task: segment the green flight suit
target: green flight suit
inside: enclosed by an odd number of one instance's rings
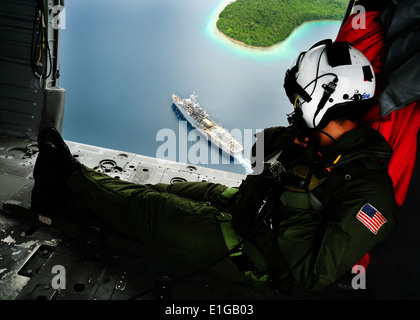
[[[248,176],[239,189],[232,189],[220,184],[204,182],[185,182],[170,184],[138,185],[114,179],[81,165],[81,170],[77,170],[70,176],[67,187],[71,194],[70,203],[73,208],[90,208],[97,217],[122,234],[136,237],[146,244],[167,255],[199,268],[202,268],[224,256],[233,245],[226,242],[226,230],[224,223],[232,217],[236,232],[229,237],[245,239],[246,256],[251,264],[245,264],[252,273],[230,255],[207,270],[229,281],[247,281],[268,272],[281,290],[288,291],[293,284],[310,289],[320,289],[332,283],[389,234],[396,222],[397,209],[389,176],[379,165],[376,159],[362,157],[346,163],[336,168],[332,166],[331,173],[321,177],[309,174],[305,165],[299,164],[289,169],[289,173],[310,177],[310,183],[303,189],[285,185],[278,191],[272,216],[273,228],[264,232],[249,236],[253,229],[252,225],[242,228],[240,221],[252,221],[264,195],[260,176],[254,175]],[[334,162],[340,154],[343,158],[357,151],[389,151],[390,147],[379,133],[367,126],[345,133],[336,146],[322,149],[325,163]],[[287,128],[272,128],[265,131],[265,155],[284,149],[293,148],[293,136]],[[357,218],[358,212],[367,204],[377,209],[386,220],[373,232]],[[311,163],[310,153],[306,151],[304,164]]]
[[[70,176],[67,187],[70,192],[69,205],[73,209],[84,210],[89,209],[102,221],[115,230],[126,236],[138,238],[145,244],[170,257],[181,261],[198,268],[204,268],[227,253],[226,243],[220,228],[219,218],[226,208],[232,189],[220,184],[216,184],[205,182],[178,182],[173,184],[139,185],[119,180],[81,165],[81,170],[77,170]],[[248,281],[250,279],[229,259],[225,259],[219,263],[210,267],[208,271],[216,274],[224,279],[236,282]]]
[[[392,182],[382,162],[372,154],[384,155],[393,153],[390,146],[380,134],[369,126],[361,125],[359,128],[345,133],[334,146],[321,148],[322,164],[332,164],[327,172],[314,169],[314,174],[308,179],[307,171],[304,166],[296,165],[288,171],[306,179],[306,188],[300,188],[293,184],[287,185],[287,180],[279,192],[279,202],[272,220],[273,230],[254,238],[270,261],[278,287],[284,292],[290,293],[294,285],[312,290],[322,289],[333,283],[354,265],[377,244],[387,237],[397,222],[398,208],[393,192]],[[267,182],[257,176],[249,176],[240,187],[239,194],[243,194],[244,201],[239,197],[233,216],[236,228],[244,234],[251,232],[242,223],[250,214],[246,212],[249,204],[241,205],[257,191],[266,188]],[[294,149],[298,148],[292,142],[295,135],[290,129],[277,127],[264,130],[264,152],[269,155],[277,153],[279,149],[290,147]],[[362,220],[362,215],[358,213],[365,207],[378,210],[377,217],[372,217],[381,221]],[[315,161],[314,153],[307,148],[303,163]]]

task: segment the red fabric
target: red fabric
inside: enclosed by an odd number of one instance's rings
[[[379,121],[372,122],[372,126],[384,136],[394,150],[393,156],[390,161],[388,171],[393,181],[394,188],[394,192],[398,205],[402,205],[405,199],[416,161],[417,139],[417,135],[420,124],[420,101],[409,105],[399,110],[392,112],[390,121],[383,122]]]
[[[415,164],[417,145],[417,135],[420,124],[420,102],[416,102],[399,110],[394,111],[386,117],[380,116],[379,106],[377,103],[371,108],[365,118],[370,124],[384,136],[393,149],[394,153],[389,165],[389,173],[392,179],[394,186],[394,190],[397,203],[401,206],[405,199]],[[386,53],[384,45],[384,31],[381,24],[374,19],[381,13],[373,11],[371,12],[366,12],[365,21],[365,28],[354,29],[352,25],[353,19],[358,19],[357,14],[351,15],[346,22],[337,37],[336,41],[347,41],[363,53],[371,62],[375,72],[377,81],[376,96],[381,92],[381,83],[379,75],[381,71]]]
[[[382,134],[391,146],[394,152],[390,162],[388,171],[393,182],[395,195],[398,205],[401,206],[405,199],[415,164],[416,159],[417,141],[417,135],[420,124],[420,102],[416,102],[399,110],[394,111],[386,117],[381,117],[378,102],[371,108],[365,118],[372,126]],[[353,18],[357,19],[357,14],[351,15],[341,29],[336,41],[347,41],[363,53],[371,62],[375,72],[377,84],[376,91],[376,97],[381,91],[381,87],[380,74],[386,54],[386,50],[384,46],[384,31],[381,24],[374,20],[381,12],[366,12],[365,18],[366,28],[354,29],[352,25]],[[358,263],[366,268],[369,262],[369,252],[365,257]]]
[[[357,14],[351,15],[347,20],[340,31],[335,41],[337,42],[346,41],[359,50],[368,58],[377,74],[381,71],[386,52],[384,48],[384,41],[385,33],[381,24],[374,20],[379,14],[381,12],[371,11],[373,12],[367,11],[365,17],[365,27],[363,28],[354,29],[352,25],[352,20],[357,18]]]

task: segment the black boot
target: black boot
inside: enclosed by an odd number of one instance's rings
[[[65,186],[69,177],[73,171],[80,168],[80,163],[72,156],[70,151],[58,131],[54,128],[47,128],[39,132],[38,141],[39,154],[34,169],[33,174],[35,182],[32,192],[31,206],[33,210],[52,209],[56,209],[66,207],[66,190]]]
[[[73,157],[70,150],[63,139],[60,133],[54,128],[46,128],[39,133],[38,140],[38,146],[41,153],[43,148],[43,147],[51,144],[55,146],[57,151],[56,161],[59,168],[57,170],[63,183],[66,183],[69,176],[74,170],[81,166],[77,159]]]

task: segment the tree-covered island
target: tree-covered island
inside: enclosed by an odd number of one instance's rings
[[[348,2],[348,0],[237,0],[226,6],[220,14],[217,23],[217,28],[226,35],[233,39],[244,43],[248,45],[260,47],[267,47],[282,41],[286,39],[292,32],[297,27],[305,22],[317,20],[342,20],[344,16]]]

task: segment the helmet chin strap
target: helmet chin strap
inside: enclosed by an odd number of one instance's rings
[[[322,130],[319,131],[319,132],[325,135],[332,140],[335,145],[337,142],[337,140],[336,140],[329,134]]]
[[[304,141],[304,138],[309,136],[312,132],[317,131],[325,135],[332,140],[335,145],[338,142],[331,135],[321,129],[321,130],[310,129],[305,122],[302,117],[302,110],[299,108],[295,108],[294,112],[293,113],[288,115],[288,121],[291,127],[295,129],[297,133],[297,137],[299,141]]]

